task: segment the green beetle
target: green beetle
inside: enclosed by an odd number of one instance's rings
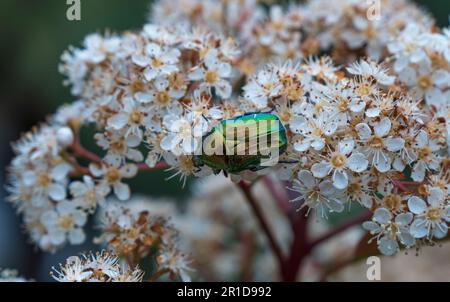
[[[223,170],[227,176],[227,173],[236,174],[248,170],[253,171],[257,171],[273,165],[278,161],[278,157],[286,151],[287,147],[287,140],[286,131],[283,125],[277,116],[271,113],[250,113],[227,120],[224,120],[214,127],[210,132],[203,136],[202,143],[202,154],[193,156],[194,164],[198,167],[205,165],[213,169],[216,174]]]

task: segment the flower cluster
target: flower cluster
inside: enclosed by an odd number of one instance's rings
[[[67,189],[69,181],[69,174],[75,170],[66,157],[66,151],[67,143],[71,144],[73,137],[72,131],[66,127],[57,124],[44,126],[31,133],[26,134],[14,147],[17,155],[10,167],[10,184],[8,188],[10,192],[9,200],[17,207],[19,213],[23,214],[25,225],[33,241],[45,250],[52,250],[68,241],[74,244],[82,243],[85,238],[82,228],[86,222],[86,215],[84,209],[89,206],[85,199],[72,200],[68,198]],[[94,195],[93,203],[97,202]]]
[[[51,275],[57,282],[142,282],[144,274],[138,267],[131,268],[126,265],[121,265],[118,258],[114,255],[104,251],[96,253],[85,254],[69,257],[63,265],[60,264],[59,268],[53,268]]]
[[[413,23],[407,25],[404,30],[397,35],[395,40],[391,41],[388,45],[388,49],[394,58],[393,69],[398,75],[401,82],[408,87],[413,95],[418,99],[424,99],[429,105],[433,105],[442,117],[448,119],[448,102],[450,95],[450,31],[445,28],[442,33],[427,30]]]
[[[369,61],[360,61],[349,66],[346,71],[355,76],[341,78],[335,73],[330,73],[330,66],[324,65],[320,78],[307,73],[311,66],[270,67],[257,75],[245,90],[255,91],[258,84],[262,88],[267,84],[271,89],[246,96],[247,101],[273,108],[291,131],[290,144],[292,148],[287,156],[297,160],[299,164],[285,164],[280,175],[288,180],[295,176],[293,190],[300,193],[296,201],[302,201],[300,208],[305,207],[319,211],[320,215],[326,217],[329,212],[342,212],[347,204],[357,202],[375,212],[373,222],[364,224],[375,235],[381,252],[390,256],[399,250],[400,243],[406,247],[420,246],[424,244],[433,244],[433,238],[441,239],[447,235],[449,206],[448,175],[444,173],[448,164],[448,157],[443,156],[446,152],[445,124],[427,106],[408,94],[400,94],[389,87],[395,81],[395,77],[388,75],[383,67]],[[285,85],[294,79],[299,83],[303,94],[296,103],[286,101],[290,95]],[[407,183],[410,177],[415,188],[404,187],[403,183]],[[324,78],[323,73],[332,75]]]
[[[189,258],[179,249],[179,242],[178,233],[163,216],[150,215],[148,211],[138,211],[132,207],[125,208],[113,203],[107,207],[101,219],[102,221],[100,228],[102,235],[96,239],[97,243],[105,242],[108,248],[112,250],[117,256],[127,260],[128,262],[133,263],[150,256],[157,262],[157,270],[155,274],[159,276],[169,272],[171,279],[179,278],[183,281],[190,281],[189,272],[192,271]]]
[[[450,207],[448,195],[448,185],[444,186],[440,183],[436,184],[424,185],[419,190],[419,196],[410,195],[405,196],[397,195],[389,195],[383,198],[383,204],[375,210],[372,221],[364,222],[363,227],[375,236],[379,248],[382,253],[386,255],[393,255],[399,250],[400,246],[409,248],[423,244],[433,244],[435,239],[442,239],[447,235],[450,218]]]
[[[184,28],[205,27],[221,33],[231,34],[239,41],[246,56],[240,63],[241,70],[249,72],[257,65],[264,64],[270,60],[301,59],[322,52],[329,52],[338,62],[348,62],[365,55],[375,60],[386,58],[388,54],[387,46],[407,24],[413,24],[430,32],[435,22],[429,15],[407,0],[393,0],[378,2],[343,0],[334,1],[318,0],[307,1],[302,4],[291,4],[287,7],[272,5],[267,9],[257,0],[211,0],[207,1],[189,0],[180,0],[174,5],[168,1],[159,1],[153,6],[150,21],[155,23],[169,25],[178,24]]]

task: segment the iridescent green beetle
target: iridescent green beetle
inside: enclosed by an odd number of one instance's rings
[[[273,165],[278,162],[278,157],[286,151],[287,147],[287,140],[286,131],[283,125],[277,116],[271,113],[250,113],[230,119],[222,121],[211,130],[208,134],[204,135],[202,140],[203,144],[202,153],[194,156],[194,164],[199,167],[205,165],[213,169],[216,174],[223,170],[226,173],[237,174],[246,170],[257,171]]]

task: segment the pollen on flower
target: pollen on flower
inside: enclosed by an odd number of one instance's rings
[[[384,206],[394,212],[400,210],[402,206],[402,200],[401,196],[395,194],[391,194],[384,197],[382,202]]]
[[[332,155],[330,162],[331,163],[333,167],[338,169],[343,167],[346,165],[347,159],[345,155],[339,153],[337,154]]]

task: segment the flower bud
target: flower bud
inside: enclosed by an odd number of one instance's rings
[[[57,141],[60,146],[65,147],[66,147],[72,144],[74,139],[74,136],[72,130],[68,127],[63,127],[59,129],[58,130],[56,135],[57,137]]]

